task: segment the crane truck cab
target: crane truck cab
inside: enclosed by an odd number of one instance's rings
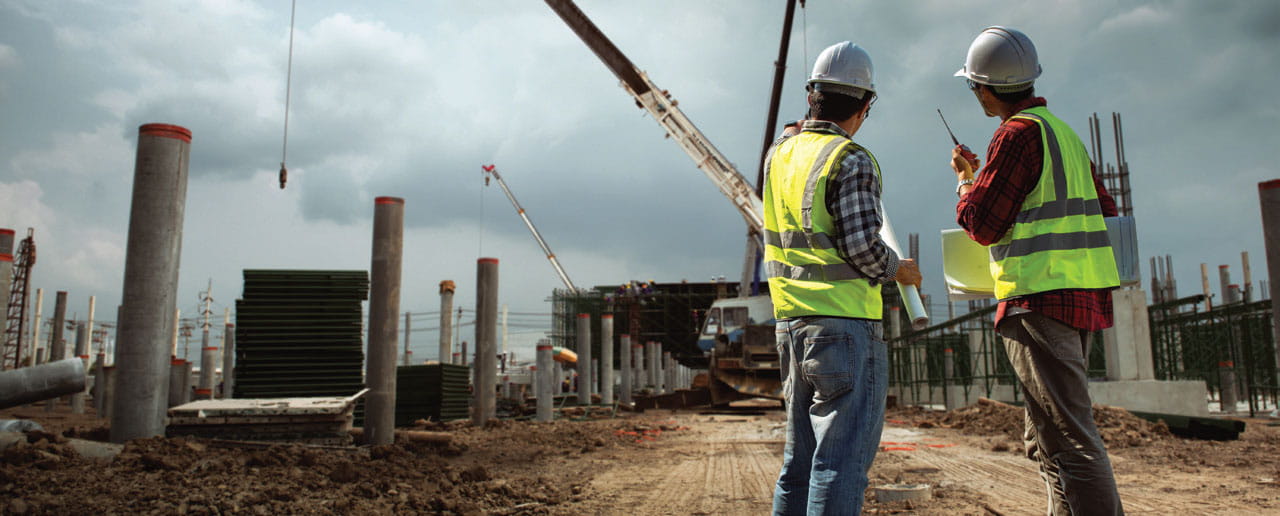
[[[709,353],[712,398],[715,403],[724,404],[737,399],[760,397],[782,399],[780,363],[775,342],[773,308],[768,295],[716,299],[708,310],[698,341],[699,348]]]

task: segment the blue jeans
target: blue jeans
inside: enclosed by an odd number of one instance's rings
[[[859,514],[868,482],[867,473],[879,448],[888,380],[887,349],[880,322],[848,318],[806,317],[777,322],[776,332],[787,411],[787,435],[782,468],[774,491],[773,512],[777,515],[798,515]]]

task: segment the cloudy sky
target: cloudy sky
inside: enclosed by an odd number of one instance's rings
[[[368,268],[374,196],[393,195],[407,199],[402,310],[427,313],[438,309],[437,283],[445,278],[458,281],[457,305],[473,309],[476,257],[501,258],[501,297],[514,313],[550,313],[546,298],[560,282],[498,188],[483,186],[479,165],[495,162],[578,286],[615,284],[632,279],[667,281],[738,277],[745,227],[741,218],[657,125],[636,108],[616,80],[545,4],[536,1],[422,2],[302,0],[297,7],[288,150],[289,188],[278,189],[291,3],[226,0],[164,1],[0,0],[0,227],[35,230],[39,253],[33,285],[46,291],[45,315],[52,313],[52,291],[70,291],[70,312],[84,314],[90,294],[97,296],[100,318],[114,312],[121,288],[137,126],[154,121],[182,125],[193,131],[179,298],[184,315],[196,312],[198,294],[212,278],[215,313],[234,304],[244,268]],[[1110,143],[1109,113],[1122,113],[1144,266],[1146,256],[1172,254],[1182,295],[1199,290],[1199,263],[1228,264],[1238,281],[1241,250],[1250,252],[1255,281],[1266,275],[1256,183],[1280,176],[1270,155],[1280,146],[1280,105],[1273,94],[1280,82],[1280,3],[1269,0],[1206,3],[1197,0],[1010,2],[889,2],[812,0],[796,15],[781,118],[802,114],[805,71],[822,47],[846,39],[862,45],[873,56],[880,99],[856,139],[875,153],[885,173],[885,202],[899,234],[920,233],[927,293],[942,293],[938,232],[954,225],[954,179],[947,166],[950,143],[933,109],[942,108],[961,141],[983,150],[998,121],[986,118],[955,72],[972,38],[987,25],[1019,27],[1035,41],[1045,71],[1036,88],[1084,136],[1089,113],[1100,113]],[[627,55],[673,96],[718,148],[754,181],[784,9],[782,0],[620,2],[580,0],[580,6]],[[511,330],[513,348],[527,349],[550,319],[532,314]],[[435,358],[435,332],[413,332],[415,358]],[[423,316],[414,327],[434,327],[434,317]]]

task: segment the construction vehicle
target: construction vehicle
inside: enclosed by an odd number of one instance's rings
[[[623,87],[635,100],[693,160],[696,165],[730,201],[744,218],[750,230],[750,244],[762,249],[760,238],[764,230],[762,200],[755,190],[732,164],[681,111],[676,100],[666,91],[657,86],[625,56],[571,0],[544,0],[621,81]],[[757,397],[782,398],[782,387],[777,352],[774,344],[772,306],[768,295],[740,298],[724,298],[713,302],[708,316],[699,339],[699,346],[709,353],[710,387],[714,404],[725,404],[735,399]]]

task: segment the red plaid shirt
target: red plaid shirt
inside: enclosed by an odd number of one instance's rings
[[[1039,181],[1043,163],[1043,146],[1039,129],[1033,121],[1012,118],[1004,121],[997,130],[987,150],[988,162],[976,179],[976,184],[957,204],[957,221],[970,237],[980,244],[989,245],[998,241],[1012,226],[1025,198],[1035,187]],[[1059,290],[1011,298],[999,303],[995,318],[998,325],[1010,306],[1036,312],[1081,330],[1094,331],[1110,327],[1113,323],[1113,311],[1109,290]],[[1094,172],[1094,181],[1104,217],[1117,215],[1116,204]],[[1034,97],[1015,106],[1015,112],[1047,104],[1045,98]]]

